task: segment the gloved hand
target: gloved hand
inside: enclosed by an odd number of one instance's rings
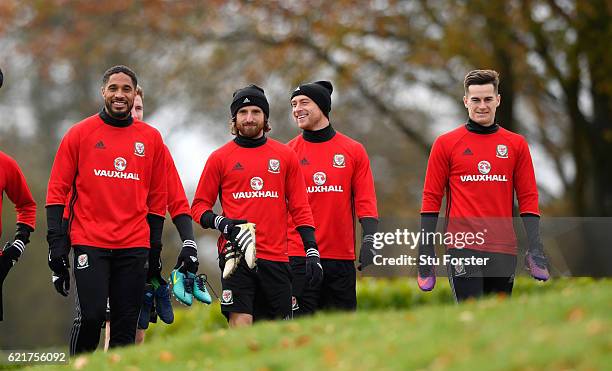
[[[537,280],[543,281],[547,281],[550,277],[548,266],[548,260],[544,252],[543,247],[540,243],[539,245],[535,246],[530,246],[525,256],[525,267],[529,272],[532,277]]]
[[[185,240],[179,256],[178,256],[176,265],[173,269],[179,269],[183,274],[186,271],[195,274],[198,270],[199,263],[197,255],[197,246],[195,241],[189,240]]]
[[[226,240],[236,244],[236,238],[240,231],[238,225],[247,223],[247,220],[233,219],[228,218],[221,216],[216,216],[214,224],[215,224],[215,228],[222,232]]]
[[[24,251],[25,247],[25,243],[18,239],[14,239],[16,240],[12,243],[7,242],[3,249],[3,255],[6,259],[10,259],[13,265],[16,263]]]
[[[3,251],[4,250],[0,249],[0,288],[13,265],[13,261],[9,258],[4,255],[3,256]],[[0,310],[1,312],[1,307]]]
[[[306,281],[311,287],[315,287],[319,286],[322,282],[323,278],[323,269],[320,261],[320,257],[316,243],[310,242],[306,250],[306,258],[305,273]]]
[[[419,288],[423,291],[431,291],[435,286],[436,281],[436,277],[435,268],[431,261],[436,258],[434,247],[430,245],[419,245],[418,252],[419,252],[418,271],[417,280]]]
[[[52,282],[57,292],[63,296],[68,296],[70,288],[70,274],[69,270],[70,266],[69,261],[69,251],[70,249],[66,235],[57,235],[51,234],[47,237],[49,244],[48,264],[53,273],[52,274]]]
[[[161,244],[156,244],[152,243],[149,252],[148,261],[147,278],[147,282],[150,282],[153,277],[161,277],[162,266],[161,255],[162,248]]]
[[[70,288],[70,278],[68,253],[62,254],[58,256],[59,252],[56,252],[50,251],[49,256],[49,260],[48,264],[52,271],[52,282],[57,292],[63,296],[68,296]]]
[[[371,235],[367,235],[363,237],[360,251],[359,260],[359,264],[357,268],[360,271],[364,269],[373,263],[374,258],[377,254],[377,252],[374,248],[374,237]]]
[[[525,267],[534,279],[542,281],[547,281],[550,277],[548,266],[548,260],[544,252],[543,245],[540,233],[540,219],[539,215],[526,213],[521,215],[527,236],[528,244],[527,252],[525,256]]]

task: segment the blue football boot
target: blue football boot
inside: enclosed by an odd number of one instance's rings
[[[194,279],[186,276],[178,270],[173,270],[171,273],[170,280],[172,284],[172,291],[176,299],[184,305],[191,306],[193,302],[193,297]]]
[[[193,296],[198,300],[206,304],[212,304],[212,299],[206,287],[207,280],[207,276],[204,274],[196,275],[192,273],[188,273],[189,276],[193,278],[195,283],[194,287]]]

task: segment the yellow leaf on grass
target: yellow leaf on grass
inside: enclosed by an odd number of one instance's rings
[[[85,368],[88,363],[88,358],[84,356],[80,356],[76,358],[73,364],[73,368],[76,370],[81,370]]]
[[[165,362],[165,363],[173,361],[175,357],[174,356],[171,352],[164,350],[159,353],[159,357],[160,361]]]
[[[584,309],[580,307],[576,307],[571,310],[570,311],[567,316],[567,318],[570,322],[574,322],[581,321],[584,317],[585,313]]]
[[[121,361],[121,356],[119,354],[115,353],[111,353],[109,357],[108,357],[110,362],[113,363],[117,363]]]

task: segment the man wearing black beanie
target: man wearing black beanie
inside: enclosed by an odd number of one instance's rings
[[[268,124],[269,106],[263,89],[255,85],[250,85],[234,92],[230,108],[232,134],[237,135],[234,139],[212,153],[207,161],[200,179],[192,205],[192,216],[205,228],[214,228],[221,232],[218,242],[221,268],[223,272],[222,283],[221,310],[228,319],[230,327],[247,326],[258,320],[292,318],[291,301],[291,276],[287,248],[287,221],[290,215],[301,238],[303,248],[310,257],[308,263],[310,280],[316,285],[322,278],[318,249],[314,236],[314,224],[296,154],[286,146],[265,136],[270,129]],[[246,256],[236,265],[234,256],[248,236],[240,237],[241,230],[247,221],[256,225],[256,270]],[[217,215],[212,211],[218,197],[221,202],[223,214]],[[236,266],[235,270],[227,270],[227,265]]]
[[[360,251],[358,269],[362,270],[372,263],[376,254],[373,245],[373,236],[378,230],[378,216],[374,183],[367,154],[363,146],[354,140],[334,130],[330,124],[329,117],[333,87],[329,80],[299,85],[291,95],[292,114],[299,128],[303,130],[302,134],[287,143],[298,155],[317,229],[317,238],[325,278],[320,286],[311,285],[304,280],[305,260],[301,243],[290,224],[288,231],[289,239],[289,252],[293,275],[293,307],[295,316],[313,313],[317,309],[356,310],[355,231],[354,215],[358,217],[362,227],[362,243]]]

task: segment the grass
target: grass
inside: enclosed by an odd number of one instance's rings
[[[145,345],[79,357],[72,360],[70,368],[86,370],[264,370],[403,370],[412,369],[443,370],[511,370],[538,369],[561,370],[568,369],[603,370],[612,366],[612,280],[577,280],[556,280],[548,285],[525,280],[518,283],[513,298],[495,297],[457,305],[449,302],[448,288],[440,284],[440,294],[420,294],[409,284],[369,280],[360,283],[360,302],[367,307],[355,313],[322,313],[314,317],[286,322],[261,323],[251,328],[232,330],[226,329],[217,304],[210,307],[199,306],[177,312],[177,323],[172,326],[154,326]],[[372,294],[380,299],[371,303]],[[67,369],[56,366],[48,369]]]

